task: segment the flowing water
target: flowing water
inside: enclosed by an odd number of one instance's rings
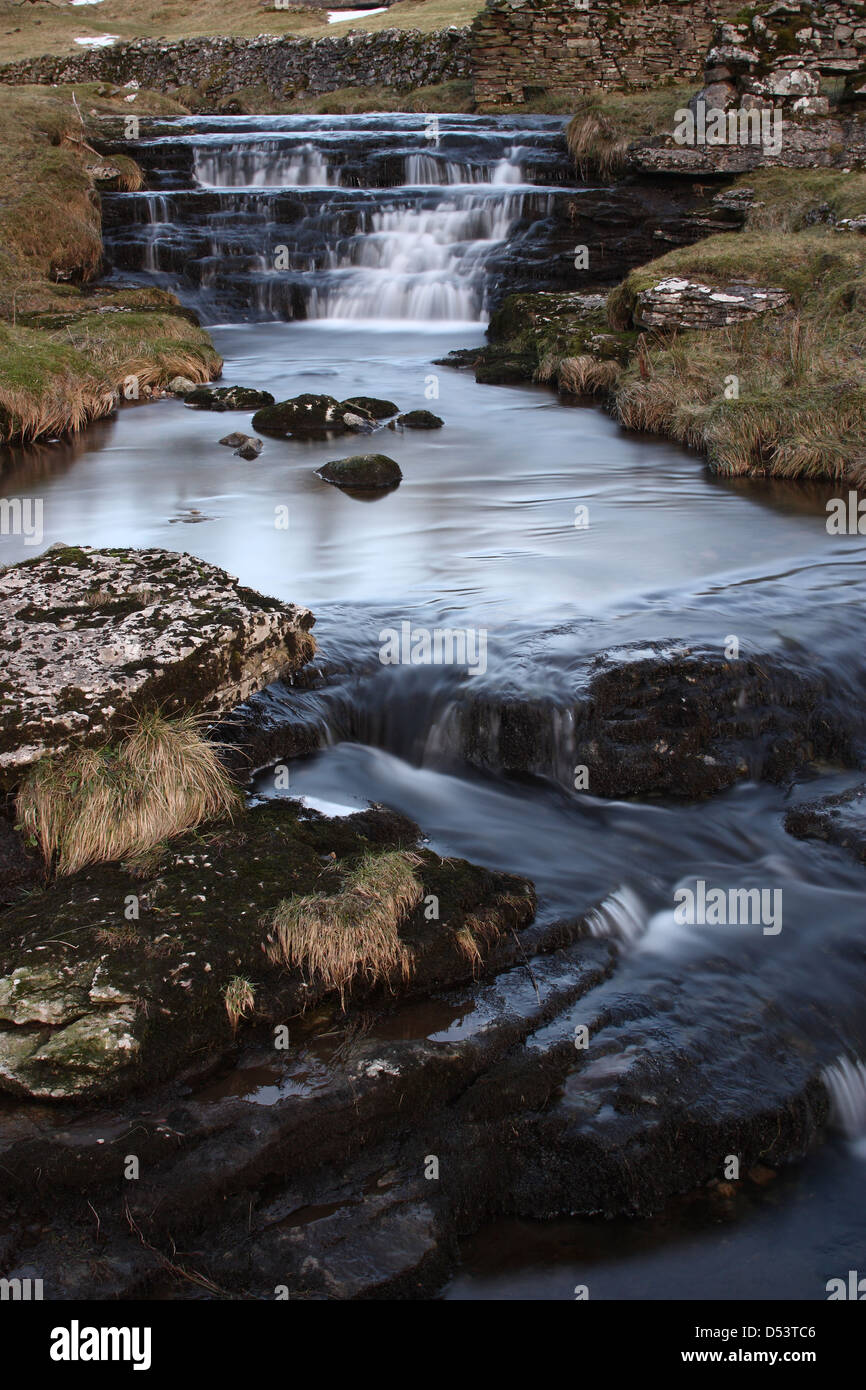
[[[175,400],[126,407],[75,442],[7,451],[0,493],[44,498],[44,543],[183,548],[226,568],[248,585],[315,610],[323,680],[306,689],[271,688],[260,700],[273,722],[311,730],[319,751],[290,765],[290,793],[333,813],[380,801],[409,813],[436,849],[532,877],[544,920],[597,907],[592,926],[622,943],[617,982],[637,990],[681,969],[722,1031],[731,979],[819,1032],[839,1134],[815,1159],[736,1202],[723,1223],[703,1200],[677,1204],[653,1222],[496,1223],[469,1242],[448,1298],[568,1298],[589,1272],[596,1297],[824,1297],[825,1281],[865,1265],[866,1219],[857,1203],[866,1129],[864,1003],[843,962],[863,945],[863,870],[837,849],[791,839],[781,821],[791,802],[854,784],[858,777],[829,769],[790,789],[748,783],[702,804],[609,802],[572,789],[573,751],[569,705],[594,653],[625,644],[698,642],[720,649],[736,634],[743,652],[791,654],[831,673],[840,704],[863,701],[862,606],[866,584],[864,538],[827,534],[824,488],[713,479],[697,457],[661,441],[623,433],[599,408],[563,403],[542,387],[487,387],[434,361],[451,348],[477,345],[504,266],[537,267],[550,252],[565,187],[559,121],[443,117],[434,146],[420,117],[382,117],[231,119],[168,123],[147,136],[151,191],[107,199],[110,250],[118,277],[168,284],[217,323],[212,337],[226,360],[224,379],[269,390],[280,400],[305,391],[380,396],[445,417],[441,432],[382,432],[375,445],[397,459],[405,476],[398,490],[366,502],[320,482],[314,470],[351,446],[268,440],[258,461],[245,464],[216,441],[248,418],[191,411]],[[673,920],[673,890],[700,877],[719,885],[784,890],[784,930],[684,928]],[[382,665],[383,634],[402,625],[467,631],[477,644],[475,670],[448,664]],[[537,764],[523,777],[506,777],[494,760],[500,706],[508,699],[534,701],[540,728]],[[470,699],[478,707],[478,757],[466,758],[459,713]],[[253,782],[257,796],[280,795],[267,768]],[[12,561],[36,552],[11,537],[3,543]],[[276,270],[270,252],[282,245],[288,270]],[[830,1009],[832,1027],[810,1021]]]

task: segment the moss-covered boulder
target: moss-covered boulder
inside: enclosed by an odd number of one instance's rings
[[[255,411],[274,404],[274,397],[268,392],[235,385],[236,386],[212,388],[204,386],[195,388],[184,396],[184,404],[192,408],[217,412],[234,411]]]
[[[427,410],[415,410],[400,415],[390,424],[392,428],[398,426],[403,428],[425,430],[440,429],[444,423],[442,418]]]
[[[378,490],[396,487],[402,479],[402,473],[397,462],[385,455],[377,453],[351,456],[346,458],[330,461],[317,471],[317,475],[327,482],[342,488],[366,490]]]
[[[305,392],[300,396],[267,406],[257,411],[252,420],[254,430],[284,438],[307,439],[324,439],[346,433],[362,432],[375,427],[375,419],[358,405],[342,402],[331,396]]]
[[[35,761],[79,745],[94,746],[109,741],[137,709],[160,706],[166,714],[196,709],[224,713],[264,686],[304,665],[316,648],[310,632],[314,619],[309,610],[258,595],[222,570],[196,558],[159,549],[94,550],[86,547],[53,547],[43,555],[0,572],[0,791],[12,791]]]
[[[399,407],[391,401],[367,396],[361,396],[346,399],[342,404],[350,410],[365,413],[375,420],[386,419],[398,413]]]
[[[112,1094],[208,1061],[231,1048],[240,1017],[252,1026],[279,1023],[328,998],[375,998],[470,978],[497,941],[530,922],[536,905],[530,883],[416,849],[417,828],[400,816],[380,809],[330,821],[287,800],[276,800],[243,814],[238,822],[183,836],[137,865],[109,864],[83,871],[0,915],[0,1091],[57,1099]],[[285,920],[295,904],[323,903],[323,922],[333,924],[333,909],[362,878],[369,887],[359,898],[358,931],[371,913],[371,942],[390,929],[395,940],[394,969],[363,959],[335,989],[334,976],[311,959],[292,965],[274,948],[276,920]],[[384,877],[400,855],[414,891],[401,902],[375,891],[380,860]]]

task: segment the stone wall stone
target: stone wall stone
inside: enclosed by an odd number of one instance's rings
[[[715,28],[720,20],[732,15],[736,7],[731,0],[657,0],[653,3],[629,3],[623,0],[611,5],[592,0],[586,9],[571,0],[490,0],[473,25],[473,62],[476,100],[481,104],[518,103],[540,94],[577,94],[590,90],[656,86],[666,79],[699,79]]]
[[[0,66],[0,81],[12,83],[63,83],[95,80],[123,84],[136,80],[144,88],[166,92],[191,85],[216,102],[245,87],[264,85],[275,99],[290,99],[295,92],[326,93],[343,87],[380,85],[408,89],[471,76],[471,43],[469,29],[452,28],[432,33],[393,29],[312,39],[297,39],[264,35],[253,39],[204,37],[171,42],[141,40],[67,56],[47,56]]]

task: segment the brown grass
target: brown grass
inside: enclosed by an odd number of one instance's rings
[[[73,433],[113,410],[126,378],[135,375],[142,395],[164,385],[177,373],[202,383],[219,375],[222,364],[206,333],[181,313],[175,296],[151,289],[82,294],[80,289],[98,273],[102,258],[101,219],[94,174],[111,164],[110,184],[132,190],[141,186],[141,174],[132,158],[102,159],[89,143],[80,115],[93,99],[82,85],[75,88],[3,87],[0,103],[0,442],[26,442],[43,436]],[[112,109],[111,101],[99,99],[103,108]]]
[[[202,737],[201,721],[193,715],[170,721],[155,712],[138,716],[125,740],[117,747],[79,750],[60,760],[45,759],[37,765],[19,792],[17,808],[22,827],[38,840],[46,864],[60,875],[71,874],[88,864],[140,857],[162,842],[211,819],[231,817],[240,809],[243,799],[219,759],[217,746]]]
[[[613,389],[619,379],[622,369],[616,361],[599,359],[587,355],[561,359],[558,365],[557,376],[558,389],[562,392],[576,395],[605,393]]]
[[[351,982],[358,976],[372,982],[386,982],[396,974],[408,979],[412,955],[399,937],[399,927],[411,910],[423,899],[423,889],[414,871],[421,862],[418,856],[404,851],[392,851],[365,855],[348,874],[340,891],[331,895],[319,894],[283,900],[273,913],[265,951],[272,962],[299,968],[331,989],[338,989],[342,1000]]]
[[[622,169],[626,162],[629,144],[629,138],[617,131],[615,124],[596,106],[589,105],[573,117],[566,128],[566,138],[569,151],[582,177],[587,178],[592,172],[598,172],[603,178],[609,178]]]
[[[224,990],[225,1006],[233,1033],[236,1033],[240,1022],[251,1014],[255,1006],[255,992],[252,983],[243,977],[235,976],[229,981]]]

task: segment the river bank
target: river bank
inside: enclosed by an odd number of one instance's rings
[[[222,365],[196,318],[170,293],[147,289],[107,290],[95,286],[103,264],[99,189],[107,187],[138,188],[141,178],[134,161],[122,156],[107,164],[90,143],[86,122],[100,112],[128,111],[122,93],[111,99],[86,86],[66,89],[27,87],[3,90],[0,229],[4,248],[0,260],[0,437],[4,442],[63,436],[113,412],[121,395],[126,400],[148,400],[178,374],[200,383],[218,375]],[[169,112],[177,108],[163,97],[142,98],[142,108]]]

